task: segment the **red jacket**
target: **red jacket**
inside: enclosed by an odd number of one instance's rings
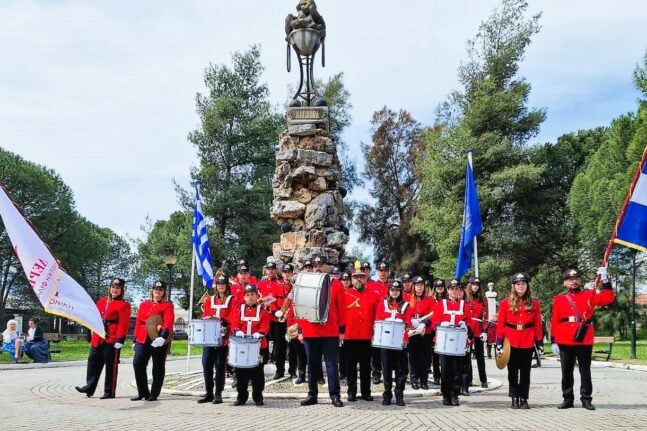
[[[318,323],[310,322],[304,319],[295,319],[299,326],[299,332],[305,338],[334,337],[338,337],[345,332],[346,322],[345,297],[343,288],[336,284],[331,284],[331,288],[330,301],[327,321],[324,323]]]
[[[419,319],[428,315],[433,311],[435,304],[435,300],[431,297],[425,296],[421,299],[417,299],[413,297],[410,302],[411,310],[412,314],[412,318]],[[425,335],[431,334],[433,330],[433,326],[430,322],[425,331]],[[432,322],[432,315],[423,319],[426,321]]]
[[[608,305],[614,301],[615,295],[610,283],[605,283],[599,293],[594,290],[580,290],[576,292],[569,291],[555,296],[553,302],[551,324],[551,340],[559,344],[568,345],[593,345],[594,331],[593,325],[590,325],[582,342],[576,342],[573,338],[580,325],[577,315],[570,303],[567,299],[567,295],[572,298],[583,321],[590,321],[593,315],[595,307]]]
[[[244,289],[246,284],[253,284],[258,286],[258,282],[256,278],[250,275],[247,282],[245,284],[241,283],[238,277],[234,277],[231,281],[232,281],[231,286],[231,294],[233,294],[240,303],[244,303]]]
[[[405,301],[399,304],[394,301],[390,301],[386,299],[376,302],[375,320],[380,321],[390,319],[401,319],[405,324],[404,342],[407,343],[409,339],[407,330],[411,328],[412,309],[409,303]]]
[[[449,322],[456,325],[464,321],[467,325],[471,318],[470,308],[466,301],[460,300],[452,301],[447,299],[445,300],[441,300],[437,302],[433,309],[434,313],[432,317],[432,325],[435,329],[441,322]]]
[[[382,298],[387,297],[390,283],[387,279],[387,282],[383,282],[376,280],[368,279],[366,283],[366,290],[369,290],[373,292],[377,298]]]
[[[366,288],[361,291],[354,289],[350,289],[345,292],[346,327],[345,340],[371,340],[373,336],[373,324],[376,319],[375,314],[376,306],[378,299],[373,292]]]
[[[475,299],[473,299],[467,302],[470,308],[471,319],[467,323],[471,330],[474,337],[480,337],[483,328],[484,312],[486,317],[487,315],[485,309],[482,302]]]
[[[173,304],[168,301],[163,301],[155,304],[152,300],[145,300],[140,304],[136,320],[136,325],[134,333],[135,342],[144,343],[147,341],[147,335],[146,322],[149,317],[157,314],[161,316],[163,320],[162,327],[160,331],[160,336],[167,338],[172,337],[174,321],[175,321]]]
[[[261,340],[261,349],[267,348],[268,343],[266,337],[269,331],[270,317],[269,313],[262,308],[264,307],[260,304],[249,306],[245,304],[239,304],[231,314],[231,327],[230,334],[233,335],[239,330],[245,333],[246,336],[250,336],[257,332],[263,334],[264,336]]]
[[[130,323],[131,306],[128,302],[122,299],[114,300],[109,301],[107,297],[103,297],[98,300],[96,305],[101,315],[106,331],[106,338],[102,339],[98,334],[92,332],[91,347],[98,347],[102,341],[109,344],[119,343],[124,344]]]
[[[511,347],[520,348],[530,348],[534,347],[536,341],[542,341],[543,337],[542,332],[540,302],[535,299],[532,302],[532,309],[527,311],[525,303],[521,303],[518,311],[512,313],[508,297],[501,302],[499,309],[496,331],[496,340],[502,340],[506,338],[509,340]]]

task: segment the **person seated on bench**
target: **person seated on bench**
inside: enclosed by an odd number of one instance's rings
[[[22,350],[22,346],[24,343],[24,338],[17,329],[17,322],[12,319],[7,322],[6,330],[2,333],[3,341],[2,350],[8,353],[11,359],[16,363],[21,359],[23,355]]]
[[[28,334],[24,348],[24,353],[36,363],[45,363],[49,362],[49,344],[44,340],[42,328],[38,327],[38,318],[31,317],[28,323],[29,325]]]

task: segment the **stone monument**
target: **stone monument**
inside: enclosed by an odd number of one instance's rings
[[[344,224],[342,199],[345,192],[338,187],[341,171],[336,145],[329,137],[328,109],[315,87],[312,73],[314,57],[325,36],[325,24],[313,0],[301,0],[297,6],[297,15],[288,15],[285,22],[288,57],[288,72],[290,68],[291,47],[295,51],[301,68],[299,87],[291,102],[287,112],[287,129],[279,136],[279,147],[276,156],[276,167],[272,185],[274,198],[270,216],[281,226],[280,242],[273,244],[273,256],[276,261],[291,262],[301,267],[304,261],[317,256],[325,256],[330,264],[344,264],[344,250],[349,238]]]
[[[492,317],[497,311],[497,302],[496,300],[497,296],[497,292],[493,290],[495,286],[493,282],[488,282],[487,287],[488,291],[485,294],[488,304],[488,315],[487,317],[488,321],[492,321]]]

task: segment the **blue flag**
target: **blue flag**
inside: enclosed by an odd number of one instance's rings
[[[192,239],[196,262],[197,272],[202,278],[205,289],[211,289],[213,284],[213,274],[212,259],[210,251],[205,219],[203,214],[199,189],[199,185],[196,183],[196,192]]]
[[[617,224],[617,232],[613,242],[642,251],[647,253],[647,165],[643,160],[640,173],[634,184],[630,197],[623,214]]]
[[[464,207],[463,222],[461,230],[460,241],[455,276],[456,279],[460,279],[471,268],[473,253],[473,246],[476,236],[482,232],[482,223],[479,208],[477,190],[472,168],[469,157],[466,170],[466,185],[464,199]]]

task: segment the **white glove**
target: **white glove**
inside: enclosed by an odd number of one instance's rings
[[[253,335],[253,336],[255,339],[259,339],[263,337],[264,335],[258,332],[255,332]]]
[[[480,336],[481,341],[486,342],[487,342],[487,333],[483,332]]]
[[[244,337],[245,335],[243,331],[239,330],[235,332],[235,336],[240,337]]]
[[[601,281],[604,283],[608,282],[608,271],[606,266],[602,266],[597,269],[597,273],[600,277]]]
[[[496,356],[501,356],[503,353],[503,346],[497,344],[496,347]]]
[[[274,314],[277,319],[279,319],[283,317],[283,311],[281,310],[277,310]]]
[[[411,326],[413,327],[417,327],[419,323],[419,320],[414,318],[412,318],[411,321]]]
[[[123,344],[121,343],[116,342],[115,344],[114,342],[114,348],[117,349],[121,349],[123,346]]]
[[[466,328],[465,329],[467,328],[467,323],[466,325],[465,321],[460,321],[462,322],[459,322],[458,326],[462,328]]]
[[[163,346],[165,342],[165,339],[162,337],[158,337],[151,342],[151,346],[156,348],[159,347]]]
[[[551,349],[553,353],[554,354],[558,356],[559,356],[560,352],[560,351],[559,347],[557,343],[553,343],[551,346]]]

